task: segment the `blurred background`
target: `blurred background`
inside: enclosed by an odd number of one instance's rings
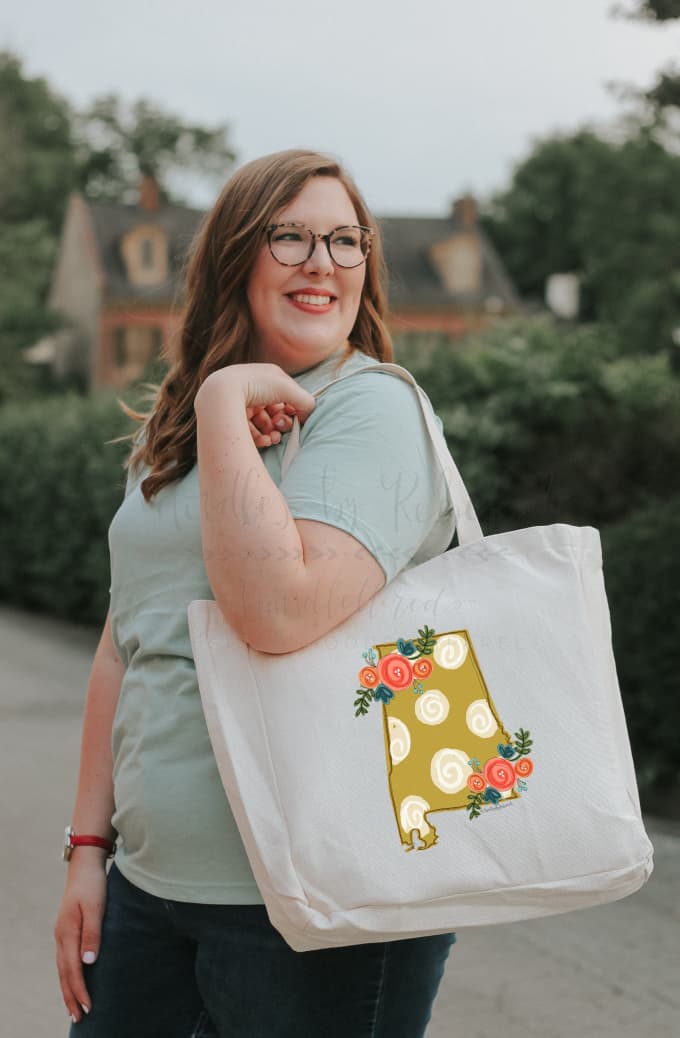
[[[655,815],[680,819],[680,482],[680,0],[586,0],[472,4],[435,0],[414,4],[351,0],[322,9],[255,0],[246,5],[208,0],[189,6],[123,1],[104,7],[71,0],[54,5],[25,0],[0,16],[0,601],[42,622],[70,621],[95,633],[108,608],[107,527],[123,495],[125,444],[109,442],[132,428],[117,400],[139,407],[145,382],[161,380],[182,313],[182,265],[192,236],[231,170],[251,158],[283,147],[313,147],[337,155],[355,176],[384,233],[395,360],[411,368],[436,407],[486,533],[555,522],[596,526],[601,532],[617,662],[644,808]]]

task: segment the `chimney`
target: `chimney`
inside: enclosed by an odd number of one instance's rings
[[[156,212],[160,209],[159,185],[156,179],[153,175],[144,174],[141,178],[139,193],[139,206],[143,209],[150,212]]]
[[[454,201],[451,214],[457,230],[469,230],[475,228],[477,224],[477,204],[475,198],[468,194]]]

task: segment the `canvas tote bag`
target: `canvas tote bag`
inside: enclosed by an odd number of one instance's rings
[[[405,368],[384,362],[343,376],[359,379],[368,369],[402,377],[414,385],[456,514],[459,546],[401,573],[364,607],[317,642],[286,655],[255,652],[230,629],[214,601],[193,601],[188,610],[190,633],[204,713],[220,774],[271,922],[295,951],[405,938],[565,912],[622,898],[642,886],[652,871],[652,848],[642,824],[634,770],[613,655],[599,534],[595,528],[555,524],[484,536],[467,492],[422,390]],[[295,422],[284,452],[284,472],[299,446],[299,423]]]

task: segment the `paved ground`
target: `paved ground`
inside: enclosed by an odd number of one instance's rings
[[[528,923],[462,931],[450,958],[427,1038],[680,1038],[680,823],[646,819],[656,853],[656,867],[650,882],[633,897],[601,908]],[[97,636],[92,631],[0,608],[0,761],[2,765],[2,792],[0,798],[0,906],[0,1037],[5,1038],[55,1038],[66,1033],[67,1020],[60,998],[53,962],[52,927],[64,880],[59,848],[74,796],[82,704]]]

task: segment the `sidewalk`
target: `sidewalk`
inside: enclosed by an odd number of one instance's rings
[[[680,823],[645,819],[655,850],[655,870],[648,884],[630,898],[599,908],[526,923],[461,931],[452,950],[427,1038],[679,1038],[680,1026]],[[64,825],[69,821],[75,789],[83,699],[98,635],[89,630],[0,607],[0,756],[3,778],[0,812],[0,916],[3,920],[0,959],[0,1035],[4,1038],[65,1038],[68,1023],[54,970],[52,928],[65,877],[59,854]]]

